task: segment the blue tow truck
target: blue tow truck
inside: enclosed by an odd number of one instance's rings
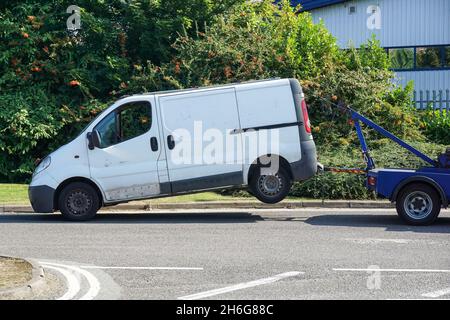
[[[366,185],[368,189],[375,192],[379,197],[386,198],[396,203],[397,212],[401,219],[410,225],[429,225],[436,221],[441,209],[449,207],[450,193],[450,148],[447,148],[446,152],[440,155],[435,161],[415,148],[349,107],[338,106],[348,112],[354,124],[361,146],[362,153],[367,165],[366,169],[348,169],[326,168],[326,171],[358,173],[366,174]],[[426,162],[429,165],[416,169],[406,169],[376,168],[374,160],[371,156],[361,126],[361,122],[398,144]]]

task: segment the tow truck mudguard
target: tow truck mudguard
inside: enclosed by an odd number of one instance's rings
[[[414,176],[406,179],[399,183],[392,194],[390,201],[394,202],[397,198],[398,194],[403,187],[410,183],[417,182],[423,182],[432,186],[437,190],[440,196],[442,202],[442,206],[446,208],[448,207],[449,203],[444,191],[441,186],[432,179],[428,177],[424,176]]]

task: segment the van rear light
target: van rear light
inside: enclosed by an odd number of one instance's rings
[[[376,177],[370,176],[368,178],[368,182],[369,186],[375,187],[376,185]]]
[[[301,107],[303,116],[304,124],[304,125],[306,132],[310,134],[311,132],[311,126],[308,113],[306,101],[303,99],[302,98]]]

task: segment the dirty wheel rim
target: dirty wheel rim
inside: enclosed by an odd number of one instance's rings
[[[404,204],[404,208],[407,215],[411,218],[417,220],[423,219],[427,217],[432,212],[433,208],[433,203],[431,197],[426,193],[420,191],[416,191],[408,195],[405,200]]]
[[[280,191],[282,189],[283,185],[281,178],[280,178],[277,173],[276,175],[265,175],[260,177],[258,183],[258,184],[260,191],[266,195],[272,196],[277,195]]]
[[[88,213],[92,206],[92,198],[89,196],[90,195],[82,190],[74,190],[74,191],[70,193],[67,199],[67,207],[72,214],[77,215],[82,215]]]

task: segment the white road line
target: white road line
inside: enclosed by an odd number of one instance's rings
[[[298,275],[303,274],[303,272],[294,271],[292,272],[288,272],[273,276],[273,277],[266,278],[248,282],[238,284],[222,288],[211,290],[190,295],[177,298],[180,300],[193,300],[200,299],[217,295],[230,292],[244,289],[257,286],[273,283],[280,280],[291,277],[294,277]]]
[[[65,269],[45,264],[43,264],[43,267],[49,269],[55,270],[60,273],[66,278],[67,282],[67,290],[65,294],[57,299],[58,300],[70,300],[74,298],[80,290],[80,283],[77,278],[73,273],[68,271]]]
[[[442,296],[450,294],[450,288],[446,288],[448,289],[444,289],[428,293],[422,294],[423,297],[432,298],[438,298]]]
[[[403,244],[407,244],[413,241],[414,240],[402,239],[389,239],[369,238],[347,238],[344,240],[348,241],[353,242],[360,244],[371,244],[388,243]]]
[[[80,268],[87,269],[109,269],[130,270],[203,270],[203,268],[195,267],[129,267],[113,266],[107,267],[109,266],[80,266]]]
[[[376,271],[381,272],[396,272],[415,273],[413,272],[420,273],[450,273],[450,270],[425,269],[388,269],[368,268],[363,269],[353,268],[333,268],[334,271],[345,271],[366,272],[372,272]]]
[[[61,267],[75,271],[77,273],[81,274],[85,277],[89,284],[89,289],[87,293],[80,298],[78,299],[81,300],[91,300],[97,296],[100,290],[100,284],[97,278],[87,271],[75,266],[55,263],[45,262],[45,264],[58,267]]]

